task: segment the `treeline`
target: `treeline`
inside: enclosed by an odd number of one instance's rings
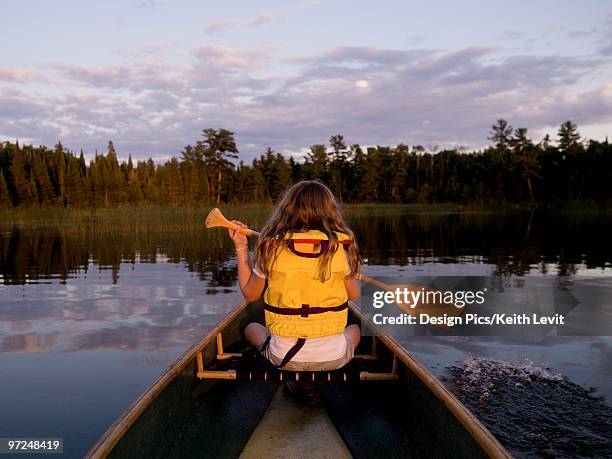
[[[582,200],[606,200],[612,197],[612,147],[608,142],[582,141],[575,124],[568,120],[559,127],[556,146],[548,136],[537,143],[529,139],[526,128],[514,129],[501,118],[491,127],[491,147],[469,153],[456,150],[428,151],[422,146],[381,146],[364,148],[356,144],[348,146],[342,135],[331,136],[329,147],[322,144],[313,145],[303,161],[287,158],[269,148],[249,165],[238,162],[239,152],[232,132],[225,129],[205,129],[200,140],[187,146],[175,157],[163,164],[157,164],[151,159],[134,163],[131,157],[119,163],[113,143],[109,141],[107,154],[98,154],[87,164],[82,151],[77,155],[59,143],[52,149],[7,142],[0,143],[0,208],[48,206],[60,206],[72,208],[144,204],[192,206],[226,202],[236,203],[275,201],[287,186],[301,179],[321,179],[345,202],[372,202],[417,203],[452,202],[467,205],[483,206],[493,204]]]

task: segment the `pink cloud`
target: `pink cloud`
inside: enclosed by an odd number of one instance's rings
[[[28,81],[37,80],[44,81],[45,79],[41,71],[37,69],[24,67],[25,68],[0,68],[0,81],[17,82],[21,83]]]

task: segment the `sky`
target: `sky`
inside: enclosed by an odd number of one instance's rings
[[[185,145],[197,142],[204,128],[227,128],[235,133],[241,159],[248,162],[267,148],[298,157],[313,144],[328,142],[330,135],[343,134],[347,144],[375,145],[420,144],[432,149],[453,148],[478,149],[487,145],[491,123],[503,117],[514,127],[528,127],[530,136],[537,142],[548,132],[555,139],[558,126],[568,118],[578,124],[582,137],[602,140],[612,133],[612,3],[606,0],[470,1],[434,0],[418,1],[206,1],[134,0],[114,1],[0,1],[0,139],[52,146],[59,141],[74,152],[83,149],[87,158],[105,150],[112,139],[120,158],[153,158],[159,161],[178,155]]]

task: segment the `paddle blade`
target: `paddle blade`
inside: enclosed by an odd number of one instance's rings
[[[209,213],[205,221],[205,228],[222,227],[234,229],[236,225],[232,223],[224,217],[221,211],[217,208],[213,208]]]
[[[232,229],[239,229],[239,231],[247,236],[257,236],[260,234],[255,231],[248,228],[240,227],[227,219],[218,208],[213,208],[209,213],[204,223],[206,228],[222,227]]]

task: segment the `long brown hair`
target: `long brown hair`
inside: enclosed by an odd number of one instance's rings
[[[328,187],[319,181],[315,180],[299,181],[287,190],[276,206],[271,216],[263,228],[257,242],[254,254],[254,263],[266,277],[270,276],[279,248],[286,243],[286,236],[291,237],[292,233],[310,230],[318,230],[324,233],[329,241],[329,247],[319,258],[317,270],[317,278],[324,283],[331,275],[331,260],[340,244],[335,231],[346,234],[350,239],[347,250],[350,272],[347,277],[353,277],[358,273],[361,261],[357,244],[353,233],[344,221],[341,209],[334,195]]]

